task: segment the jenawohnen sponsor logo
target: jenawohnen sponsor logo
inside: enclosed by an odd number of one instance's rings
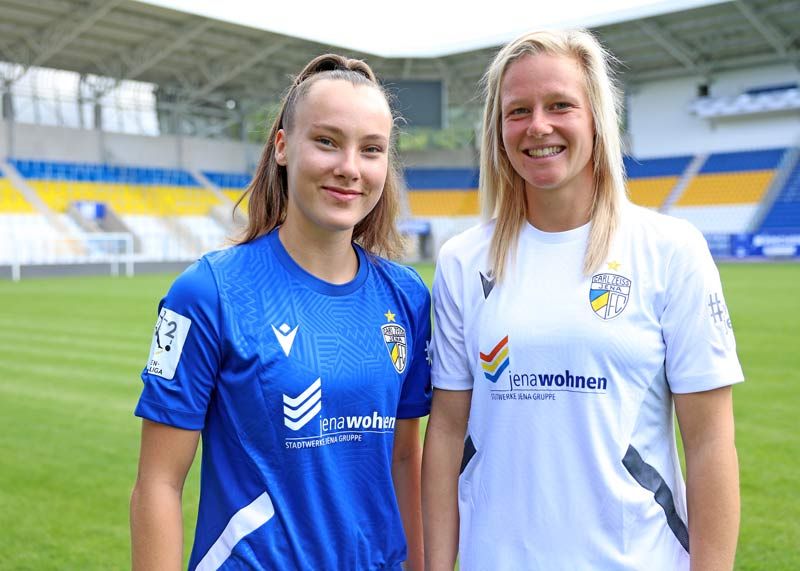
[[[590,375],[576,374],[567,369],[562,373],[540,373],[532,372],[520,373],[509,370],[506,374],[507,388],[498,388],[490,391],[492,400],[535,400],[539,401],[556,400],[557,393],[605,394],[610,380],[603,375]]]

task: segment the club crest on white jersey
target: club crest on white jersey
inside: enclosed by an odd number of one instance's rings
[[[191,324],[191,320],[166,308],[162,308],[155,326],[147,368],[148,373],[170,380],[174,377]]]
[[[589,302],[594,313],[599,317],[605,320],[613,319],[622,313],[626,307],[630,296],[632,281],[621,275],[610,273],[599,273],[592,276],[589,294]]]

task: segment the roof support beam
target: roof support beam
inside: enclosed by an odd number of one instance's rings
[[[195,89],[190,95],[190,101],[201,98],[239,75],[248,69],[256,65],[274,53],[286,47],[289,41],[285,40],[257,49],[254,48],[252,53],[249,57],[242,59],[239,58],[217,62],[212,68],[213,72],[211,75],[214,79]]]
[[[696,62],[697,56],[690,48],[676,38],[667,30],[651,21],[644,20],[637,25],[644,33],[652,39],[688,70],[698,73],[702,73]]]
[[[410,58],[406,58],[403,63],[402,78],[407,80],[411,76],[411,72],[414,60]]]
[[[33,59],[26,67],[41,66],[81,34],[90,28],[99,20],[124,0],[93,0],[89,3],[75,11],[65,18],[55,21],[41,31],[36,39],[35,45],[41,46],[34,52]]]
[[[756,13],[751,7],[741,0],[737,0],[733,3],[742,14],[775,50],[781,57],[787,57],[787,52],[786,47],[789,42],[778,29],[773,26]]]
[[[119,75],[120,79],[133,79],[155,66],[175,51],[185,46],[192,40],[210,28],[213,23],[211,19],[200,19],[178,28],[175,33],[165,37],[154,38],[141,44],[133,49],[130,56],[121,55],[122,68]]]

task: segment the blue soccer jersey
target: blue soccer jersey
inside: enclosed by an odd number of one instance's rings
[[[203,431],[200,508],[189,569],[303,569],[314,570],[399,569],[406,556],[406,544],[391,477],[393,436],[396,419],[420,417],[429,413],[430,393],[427,348],[430,332],[430,300],[427,288],[413,270],[366,254],[358,246],[359,270],[352,282],[334,286],[307,273],[291,259],[274,231],[254,241],[207,255],[184,272],[161,302],[148,364],[142,374],[144,388],[136,410],[138,416],[184,429]]]

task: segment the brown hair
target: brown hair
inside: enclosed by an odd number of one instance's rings
[[[501,278],[508,260],[515,249],[520,231],[526,218],[525,182],[514,170],[505,151],[502,140],[501,89],[505,72],[511,64],[524,56],[545,53],[573,58],[583,71],[585,89],[590,105],[596,134],[593,151],[593,197],[590,215],[591,229],[583,266],[584,273],[589,274],[599,266],[607,256],[612,239],[618,226],[621,207],[627,200],[625,188],[619,121],[621,98],[607,65],[613,58],[587,30],[566,30],[562,31],[541,31],[525,34],[505,46],[496,56],[485,75],[486,97],[481,148],[480,188],[483,215],[487,218],[496,217],[496,222],[490,248],[490,262],[495,275]]]
[[[281,225],[285,220],[288,197],[287,172],[285,167],[278,164],[275,157],[275,147],[276,135],[280,129],[290,130],[294,122],[297,105],[308,93],[311,86],[316,82],[323,79],[347,81],[354,85],[370,86],[376,89],[389,101],[389,97],[366,62],[333,54],[325,54],[312,59],[295,78],[284,98],[271,128],[254,176],[248,187],[236,203],[235,208],[247,199],[248,221],[245,230],[235,243],[247,243]],[[390,143],[387,174],[381,197],[371,212],[354,227],[353,240],[357,242],[368,252],[392,258],[398,257],[402,251],[402,238],[396,226],[396,220],[400,210],[402,182],[394,145]]]

